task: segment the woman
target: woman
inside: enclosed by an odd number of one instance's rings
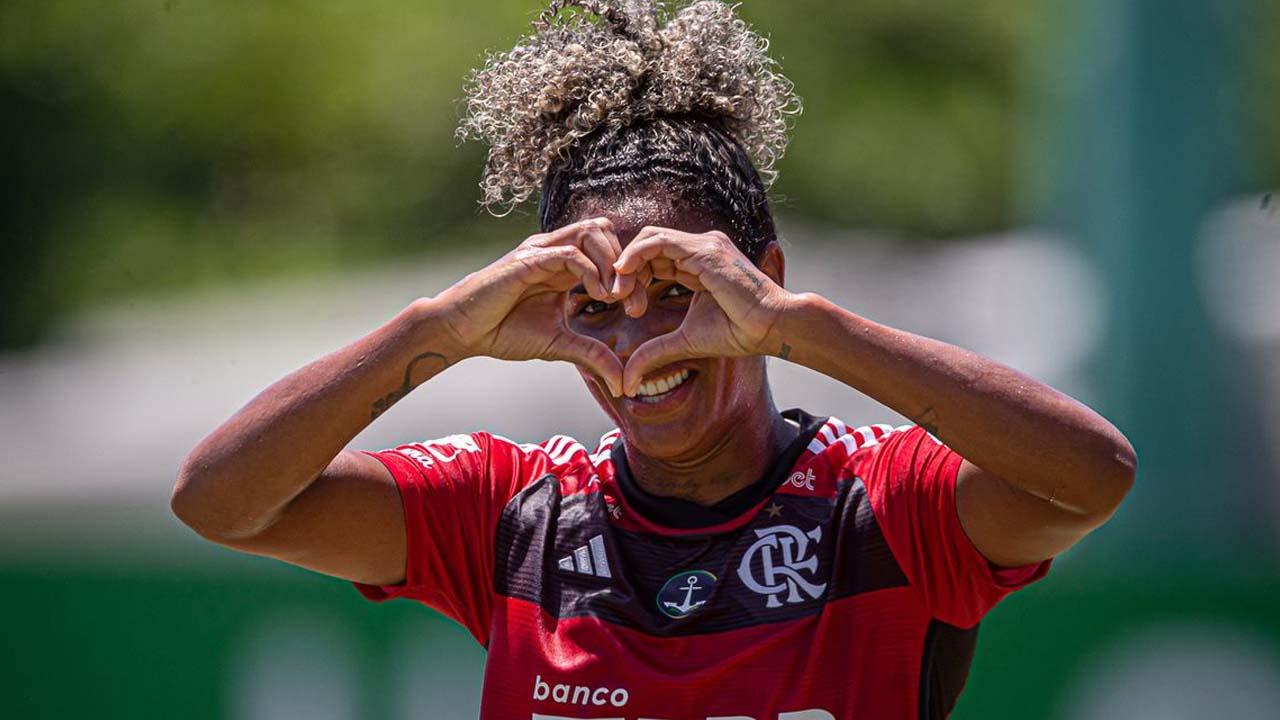
[[[674,11],[643,2],[556,1],[535,25],[537,32],[474,74],[461,133],[492,145],[482,184],[488,205],[513,205],[539,192],[542,233],[435,297],[419,299],[377,331],[273,384],[204,440],[188,457],[174,490],[173,509],[185,522],[215,542],[354,581],[367,597],[417,599],[462,622],[489,651],[482,712],[485,717],[858,718],[946,717],[964,684],[981,616],[1005,595],[1045,575],[1051,560],[1111,516],[1134,481],[1134,450],[1113,426],[1081,404],[1004,366],[952,346],[877,324],[812,294],[790,292],[765,192],[797,101],[757,37],[720,2],[700,2]],[[562,360],[576,363],[589,390],[617,427],[591,449],[568,437],[526,446],[481,431],[371,454],[343,449],[359,431],[411,390],[468,357]],[[765,356],[799,363],[853,387],[914,420],[914,426],[849,428],[837,419],[775,409],[765,374]]]

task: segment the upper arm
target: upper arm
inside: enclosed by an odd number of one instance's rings
[[[391,472],[375,458],[360,452],[342,451],[315,481],[283,508],[277,518],[263,530],[248,538],[223,540],[222,544],[241,551],[267,556],[340,578],[369,584],[388,585],[403,582],[405,575],[407,535],[401,496]]]
[[[966,460],[961,463],[956,479],[955,497],[956,509],[963,530],[975,547],[993,564],[1004,567],[1018,567],[1033,564],[1055,556],[1071,547],[1104,521],[1107,517],[1082,514],[1064,508],[1018,488]]]
[[[849,470],[864,482],[877,525],[900,568],[930,614],[944,622],[964,628],[973,626],[1006,595],[1041,579],[1048,571],[1051,561],[1026,563],[1006,570],[991,562],[970,538],[961,521],[957,496],[962,458],[919,426],[895,430],[856,451],[849,460]]]

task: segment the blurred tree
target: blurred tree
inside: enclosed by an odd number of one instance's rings
[[[8,253],[0,275],[0,348],[34,343],[61,314],[90,303],[146,291],[186,291],[206,285],[483,243],[507,245],[534,229],[527,213],[496,222],[482,216],[475,201],[483,148],[453,140],[463,79],[486,49],[505,49],[545,4],[536,0],[492,0],[486,3],[365,1],[228,3],[187,0],[121,0],[117,2],[13,0],[0,5],[0,91],[6,187],[0,233]],[[999,0],[798,0],[744,3],[740,12],[774,41],[774,51],[807,103],[776,189],[782,211],[841,226],[877,227],[904,236],[951,236],[1007,227],[1016,221],[1013,173],[1020,123],[1020,66],[1041,32],[1044,0],[1016,3]],[[1276,77],[1273,54],[1260,49],[1256,66]],[[1280,142],[1269,143],[1271,178],[1280,164]],[[1274,93],[1258,103],[1275,111]]]

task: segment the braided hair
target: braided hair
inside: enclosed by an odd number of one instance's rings
[[[767,52],[768,40],[756,34],[723,1],[703,0],[690,4],[645,0],[554,0],[533,24],[535,32],[505,53],[489,54],[484,66],[470,75],[458,137],[486,141],[489,151],[481,182],[482,204],[493,212],[508,211],[540,191],[539,220],[544,232],[566,223],[582,199],[658,188],[722,221],[745,254],[754,259],[776,235],[766,193],[788,140],[788,117],[800,111],[800,100]]]

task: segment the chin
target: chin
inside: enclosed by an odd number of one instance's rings
[[[588,386],[597,402],[622,432],[629,446],[650,457],[677,457],[691,453],[708,439],[704,436],[714,428],[714,412],[705,405],[714,393],[708,382],[712,375],[708,368],[700,364],[688,362],[674,364],[650,375],[655,380],[636,397],[613,398],[598,380],[587,378]]]

